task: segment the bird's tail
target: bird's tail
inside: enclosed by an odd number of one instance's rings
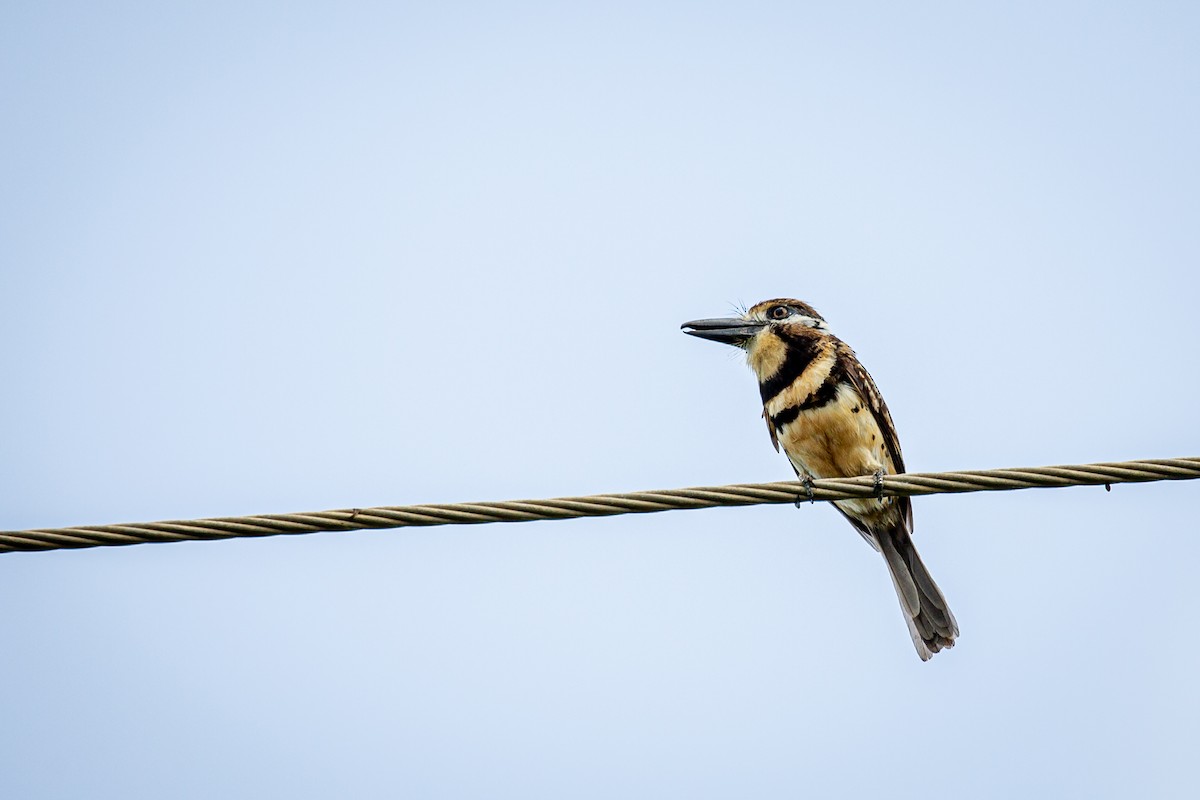
[[[923,563],[907,530],[901,526],[877,537],[900,602],[910,633],[919,656],[924,661],[940,650],[952,647],[959,632],[958,625],[943,595]]]

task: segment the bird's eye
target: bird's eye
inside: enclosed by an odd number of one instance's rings
[[[787,306],[779,305],[773,307],[768,311],[768,315],[771,319],[780,320],[787,318],[790,314],[790,311]]]

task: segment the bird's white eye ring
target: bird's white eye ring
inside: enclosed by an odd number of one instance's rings
[[[790,311],[787,306],[779,305],[771,308],[768,312],[769,317],[776,320],[781,320],[786,318],[790,315]]]

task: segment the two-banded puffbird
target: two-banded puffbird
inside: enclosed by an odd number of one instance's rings
[[[683,324],[685,333],[742,348],[758,380],[765,418],[773,445],[784,452],[801,480],[893,474],[905,471],[900,446],[891,416],[875,384],[850,347],[830,333],[824,319],[808,304],[790,298],[759,302],[739,318],[697,320]],[[917,652],[923,661],[944,648],[952,647],[960,631],[944,597],[918,555],[911,537],[913,528],[911,503],[908,497],[867,497],[832,502],[870,545],[883,554]]]

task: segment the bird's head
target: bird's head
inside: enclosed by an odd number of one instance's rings
[[[801,301],[792,299],[774,299],[758,303],[749,309],[740,317],[696,320],[684,323],[681,327],[685,333],[702,338],[732,345],[750,351],[765,340],[786,340],[828,332],[827,324],[818,312],[809,305]]]

